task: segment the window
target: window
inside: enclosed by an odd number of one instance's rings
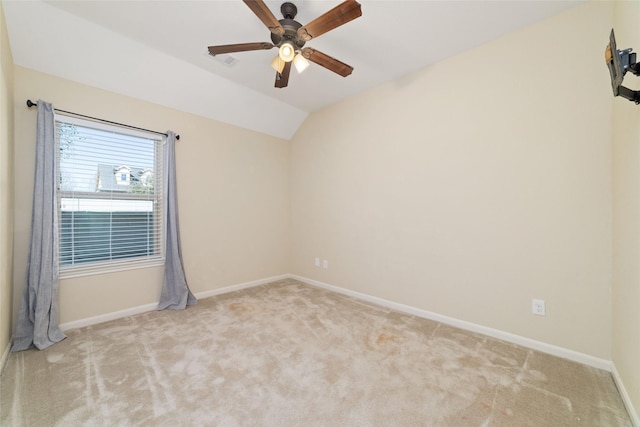
[[[59,148],[58,152],[57,169],[59,188],[59,230],[60,276],[62,277],[163,264],[163,206],[161,181],[162,175],[162,141],[155,135],[120,128],[64,116],[56,116],[56,142]]]

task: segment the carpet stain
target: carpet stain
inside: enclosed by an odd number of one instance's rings
[[[390,335],[385,333],[381,333],[378,337],[376,341],[377,346],[381,346],[391,342],[393,343],[397,343],[401,342],[401,338],[396,335]]]
[[[368,349],[389,355],[396,355],[400,353],[404,339],[398,332],[385,328],[385,329],[373,332],[366,337],[365,342]]]

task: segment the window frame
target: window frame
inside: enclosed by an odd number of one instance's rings
[[[162,135],[65,115],[57,112],[54,116],[55,129],[56,157],[55,169],[56,175],[56,190],[57,202],[56,211],[58,223],[58,240],[57,244],[59,277],[61,279],[108,273],[144,268],[164,266],[165,262],[165,204],[163,187],[164,183],[164,170],[163,147],[167,140]],[[60,139],[58,135],[59,123],[69,124],[75,126],[133,137],[154,140],[154,169],[152,174],[154,190],[152,198],[147,194],[121,193],[114,194],[110,192],[106,193],[62,190],[61,185]],[[124,258],[113,260],[90,261],[67,265],[62,264],[62,199],[81,200],[121,200],[152,201],[154,216],[154,235],[158,238],[156,254],[152,255]]]

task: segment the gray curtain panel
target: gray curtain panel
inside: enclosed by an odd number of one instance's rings
[[[165,213],[164,219],[165,223],[166,247],[164,281],[159,303],[158,310],[169,309],[184,309],[188,305],[196,304],[197,300],[190,290],[188,286],[184,270],[183,263],[178,222],[178,211],[176,187],[175,142],[175,132],[167,131],[167,137],[165,142],[164,153],[165,181],[164,179]]]
[[[64,339],[65,335],[58,326],[58,249],[57,185],[55,168],[56,150],[53,105],[42,101],[38,101],[35,174],[32,210],[31,236],[24,292],[14,333],[13,352],[25,350],[34,347],[42,350]]]

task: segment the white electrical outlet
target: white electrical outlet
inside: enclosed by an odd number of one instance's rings
[[[328,260],[323,260],[323,269],[328,269]]]
[[[320,258],[318,257],[316,257],[314,261],[315,265],[315,267],[320,267]]]
[[[536,299],[532,299],[532,313],[536,315],[546,316],[545,315],[545,301],[543,300]]]

